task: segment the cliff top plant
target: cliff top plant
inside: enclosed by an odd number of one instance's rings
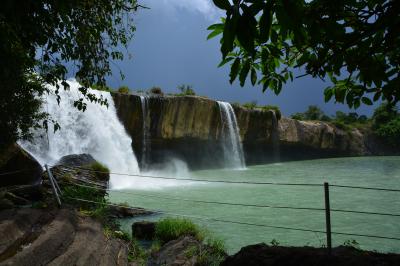
[[[194,90],[192,85],[188,85],[182,84],[183,85],[179,85],[178,88],[178,89],[182,92],[176,95],[179,96],[196,95],[195,91]]]
[[[117,91],[119,92],[117,93],[128,94],[130,93],[130,90],[128,86],[120,86]]]
[[[163,96],[164,94],[161,88],[159,87],[153,87],[150,89],[150,93],[158,95]]]

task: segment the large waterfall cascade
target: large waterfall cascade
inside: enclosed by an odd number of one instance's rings
[[[61,101],[59,106],[54,94],[47,95],[44,99],[43,110],[49,113],[61,126],[61,130],[54,132],[50,129],[47,133],[44,129],[35,130],[33,142],[23,141],[19,143],[22,147],[33,155],[42,165],[47,164],[53,165],[62,157],[66,155],[87,153],[92,155],[95,159],[106,165],[110,170],[110,188],[115,189],[142,189],[149,190],[181,185],[189,182],[148,178],[138,176],[142,175],[167,176],[173,177],[189,175],[186,164],[177,160],[173,160],[162,170],[141,172],[136,158],[131,147],[132,140],[126,132],[124,127],[118,119],[114,102],[109,92],[91,90],[90,92],[107,99],[109,107],[87,101],[87,108],[85,112],[80,111],[73,107],[73,102],[83,96],[79,91],[80,84],[74,80],[68,80],[70,87],[69,91],[60,90]],[[122,173],[131,175],[115,175],[111,173]],[[49,85],[49,89],[54,91],[55,87]]]
[[[245,168],[245,163],[243,149],[242,144],[240,138],[238,125],[234,111],[232,107],[229,103],[225,102],[218,101],[218,103],[222,125],[222,137],[221,142],[223,150],[224,156],[224,167],[229,168],[241,169]]]

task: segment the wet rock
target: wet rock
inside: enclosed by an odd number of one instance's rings
[[[134,238],[141,239],[149,240],[154,239],[155,233],[155,225],[157,225],[153,222],[145,221],[140,221],[132,224],[132,235]]]
[[[57,165],[61,165],[74,167],[78,167],[83,166],[90,165],[96,162],[96,160],[89,154],[71,154],[73,155],[68,155],[61,158],[57,163]]]
[[[123,218],[140,216],[153,214],[153,212],[146,210],[142,208],[127,207],[123,206],[118,206],[113,205],[109,206],[109,211],[110,215],[116,218]]]
[[[30,185],[39,184],[41,180],[43,169],[39,162],[23,149],[18,144],[14,143],[3,149],[0,153],[0,173],[2,174],[0,177],[0,187],[4,186],[23,185]]]

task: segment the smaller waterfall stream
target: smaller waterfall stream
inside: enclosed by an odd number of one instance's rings
[[[149,98],[145,96],[140,96],[141,101],[142,117],[143,122],[142,123],[143,130],[142,132],[143,136],[142,137],[142,145],[141,164],[142,170],[147,170],[149,165],[149,159],[151,150],[149,131],[149,126],[147,116],[148,118],[149,102]]]
[[[245,164],[243,150],[242,145],[240,139],[239,130],[236,118],[234,111],[232,107],[229,103],[225,102],[218,101],[218,103],[222,125],[222,135],[221,133],[222,142],[221,140],[224,155],[225,167],[230,168],[242,169],[245,168]]]

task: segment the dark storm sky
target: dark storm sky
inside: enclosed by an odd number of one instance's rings
[[[117,74],[109,78],[108,82],[111,87],[118,87],[122,85],[127,85],[132,89],[147,89],[157,85],[162,88],[164,92],[177,92],[177,86],[181,84],[189,84],[193,86],[197,94],[224,101],[245,103],[255,100],[261,105],[271,104],[278,105],[286,116],[296,112],[304,111],[308,105],[315,104],[322,108],[326,113],[331,114],[338,110],[347,112],[350,110],[344,105],[331,103],[325,104],[323,100],[323,91],[329,84],[317,79],[306,77],[296,79],[291,83],[285,85],[280,95],[276,96],[270,91],[262,93],[260,86],[252,87],[249,81],[242,89],[236,81],[232,86],[228,81],[229,66],[217,68],[221,58],[219,47],[219,37],[208,41],[206,39],[208,33],[206,29],[210,25],[217,22],[222,13],[217,10],[210,0],[141,0],[140,3],[151,8],[139,10],[135,16],[137,30],[128,50],[133,58],[127,58],[122,62],[116,63],[126,76],[125,80],[121,80]],[[370,115],[374,108],[365,106],[355,110],[360,114]]]

